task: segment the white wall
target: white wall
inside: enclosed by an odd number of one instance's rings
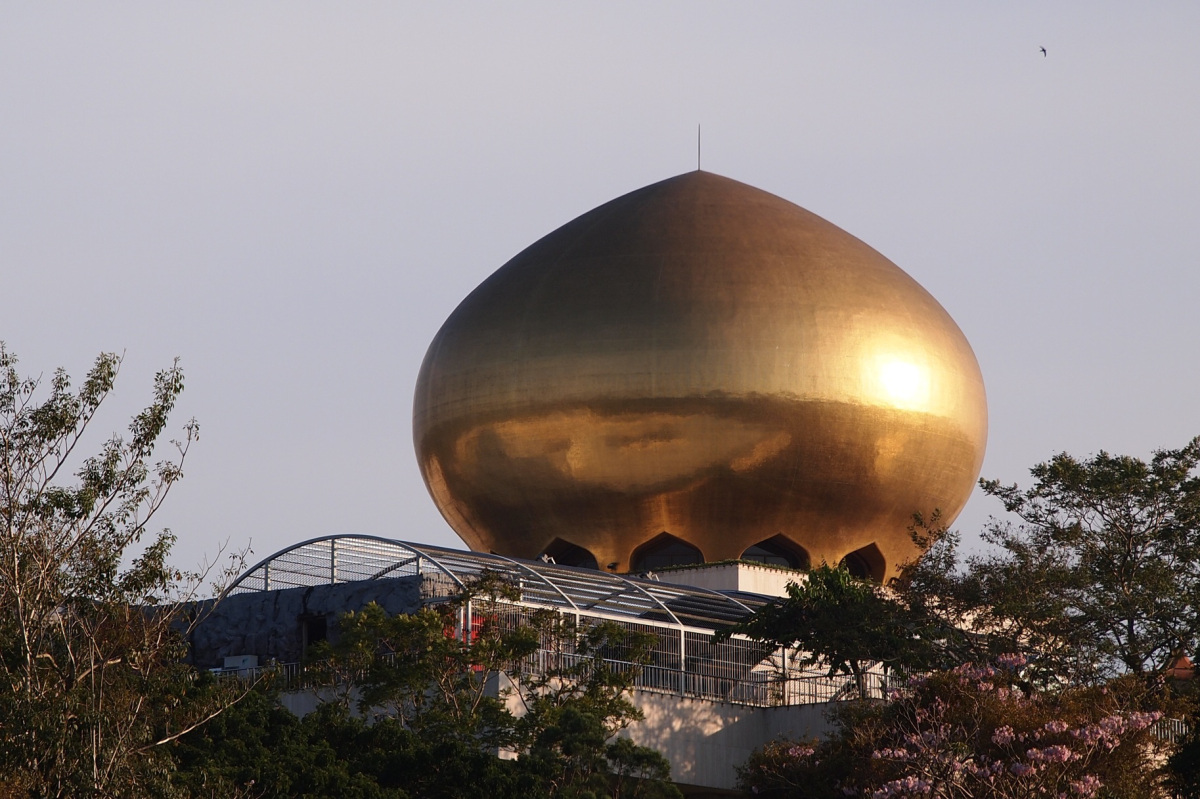
[[[830,728],[824,714],[829,704],[766,708],[756,708],[635,690],[632,699],[645,715],[645,720],[631,727],[626,733],[635,743],[656,749],[671,762],[673,780],[683,786],[723,789],[732,789],[736,783],[736,766],[743,764],[754,750],[779,737],[821,736]]]
[[[786,587],[789,582],[803,582],[807,573],[773,566],[742,563],[723,563],[714,565],[704,565],[693,568],[681,568],[662,572],[657,576],[660,582],[717,590],[734,590],[774,597],[786,597]]]

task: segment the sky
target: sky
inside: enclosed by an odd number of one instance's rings
[[[991,427],[983,476],[1028,484],[1028,468],[1062,450],[1082,457],[1101,450],[1145,457],[1199,435],[1200,249],[1200,3],[689,2],[407,3],[8,3],[0,7],[0,336],[30,374],[50,376],[59,365],[80,379],[99,351],[125,353],[118,388],[92,432],[95,449],[148,401],[154,373],[180,357],[188,383],[171,426],[198,418],[202,435],[157,522],[178,535],[174,561],[187,568],[249,546],[251,561],[313,536],[356,532],[461,547],[426,493],[412,452],[411,405],[416,374],[429,342],[459,300],[514,254],[571,218],[628,191],[695,168],[697,125],[702,131],[702,167],[782,196],[828,219],[875,247],[919,281],[953,316],[975,349],[987,386]],[[954,526],[971,542],[1000,504],[977,491]]]

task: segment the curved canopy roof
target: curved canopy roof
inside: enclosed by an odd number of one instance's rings
[[[714,630],[730,625],[765,603],[741,594],[736,598],[716,591],[538,561],[529,561],[365,535],[332,535],[299,543],[267,557],[241,575],[225,593],[232,594],[411,576],[431,577],[433,584],[442,586],[440,596],[449,597],[484,570],[501,574],[520,587],[522,604],[628,620],[641,620]]]

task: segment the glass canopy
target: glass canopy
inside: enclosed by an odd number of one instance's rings
[[[620,619],[650,621],[706,630],[720,629],[734,623],[770,600],[741,592],[731,595],[707,589],[539,561],[529,561],[365,535],[334,535],[302,542],[269,556],[245,572],[225,592],[231,594],[420,575],[434,591],[430,599],[447,598],[461,590],[470,579],[485,571],[501,574],[521,589],[521,604]]]

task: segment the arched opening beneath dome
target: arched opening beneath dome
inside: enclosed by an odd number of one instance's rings
[[[636,572],[651,571],[676,566],[699,564],[704,562],[703,555],[698,548],[668,533],[664,532],[637,548],[631,558],[631,571]]]
[[[598,562],[594,555],[587,549],[557,537],[540,555],[539,559],[551,558],[556,565],[571,566],[599,570]]]
[[[807,552],[784,535],[780,534],[759,542],[747,548],[740,556],[741,560],[800,570],[807,570],[810,566],[810,559]]]
[[[847,554],[840,563],[852,576],[857,578],[882,582],[886,571],[886,562],[878,547],[873,543]]]

